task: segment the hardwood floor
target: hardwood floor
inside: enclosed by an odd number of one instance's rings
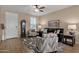
[[[64,52],[67,53],[79,53],[79,44],[75,44],[75,46],[73,47],[66,45],[64,48]]]
[[[21,39],[19,38],[17,39],[9,39],[1,42],[0,45],[0,52],[4,52],[8,53],[6,52],[11,53],[26,53],[32,51],[26,47],[28,46],[25,46]],[[77,44],[73,47],[66,45],[64,47],[64,52],[67,53],[79,53],[79,44]]]
[[[27,52],[29,52],[29,49],[25,46],[21,40],[22,39],[9,39],[7,40],[1,42],[3,43],[0,43],[0,52],[11,52],[14,53],[12,52],[16,53]]]

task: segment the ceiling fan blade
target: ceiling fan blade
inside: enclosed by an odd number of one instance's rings
[[[46,7],[41,7],[38,9],[44,9]]]
[[[41,10],[39,11],[43,12],[45,11]]]

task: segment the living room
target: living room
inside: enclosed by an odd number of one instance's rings
[[[26,52],[24,53],[30,52],[32,53],[35,52],[37,53],[41,51],[37,51],[42,48],[38,48],[34,46],[28,47],[27,46],[27,45],[30,46],[30,44],[34,42],[33,41],[29,43],[27,42],[28,40],[27,36],[28,38],[29,36],[29,40],[34,39],[40,39],[41,36],[41,39],[43,35],[42,31],[43,32],[46,34],[50,32],[56,33],[58,32],[62,32],[59,34],[64,34],[60,36],[58,38],[60,37],[60,40],[57,40],[62,43],[58,43],[60,44],[60,48],[58,52],[59,53],[70,53],[68,52],[74,53],[79,52],[78,48],[79,44],[79,31],[78,27],[79,23],[79,17],[78,13],[79,15],[78,9],[79,11],[79,6],[75,5],[18,5],[20,6],[16,5],[15,6],[9,5],[10,6],[6,5],[2,5],[1,7],[0,5],[0,25],[1,23],[0,28],[1,26],[0,31],[0,43],[1,41],[0,48],[1,52],[16,52],[14,53],[19,52]],[[37,32],[39,33],[33,33],[29,31],[31,30]],[[70,43],[67,43],[67,39],[68,41]],[[57,44],[58,42],[54,44],[58,45]],[[28,34],[28,32],[30,33],[32,34]],[[21,42],[19,41],[17,40],[21,40]],[[40,42],[41,44],[40,40],[38,43]],[[52,53],[54,53],[53,50]],[[36,35],[39,34],[41,35]],[[62,46],[63,44],[63,48]],[[36,42],[37,44],[37,41]],[[31,51],[30,50],[31,48]],[[30,51],[27,51],[28,50]]]

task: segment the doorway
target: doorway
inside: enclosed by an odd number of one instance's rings
[[[18,15],[16,13],[6,12],[5,15],[5,39],[8,39],[18,37]]]

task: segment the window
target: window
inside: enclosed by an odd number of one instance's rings
[[[36,17],[31,16],[30,19],[30,29],[36,29]]]

